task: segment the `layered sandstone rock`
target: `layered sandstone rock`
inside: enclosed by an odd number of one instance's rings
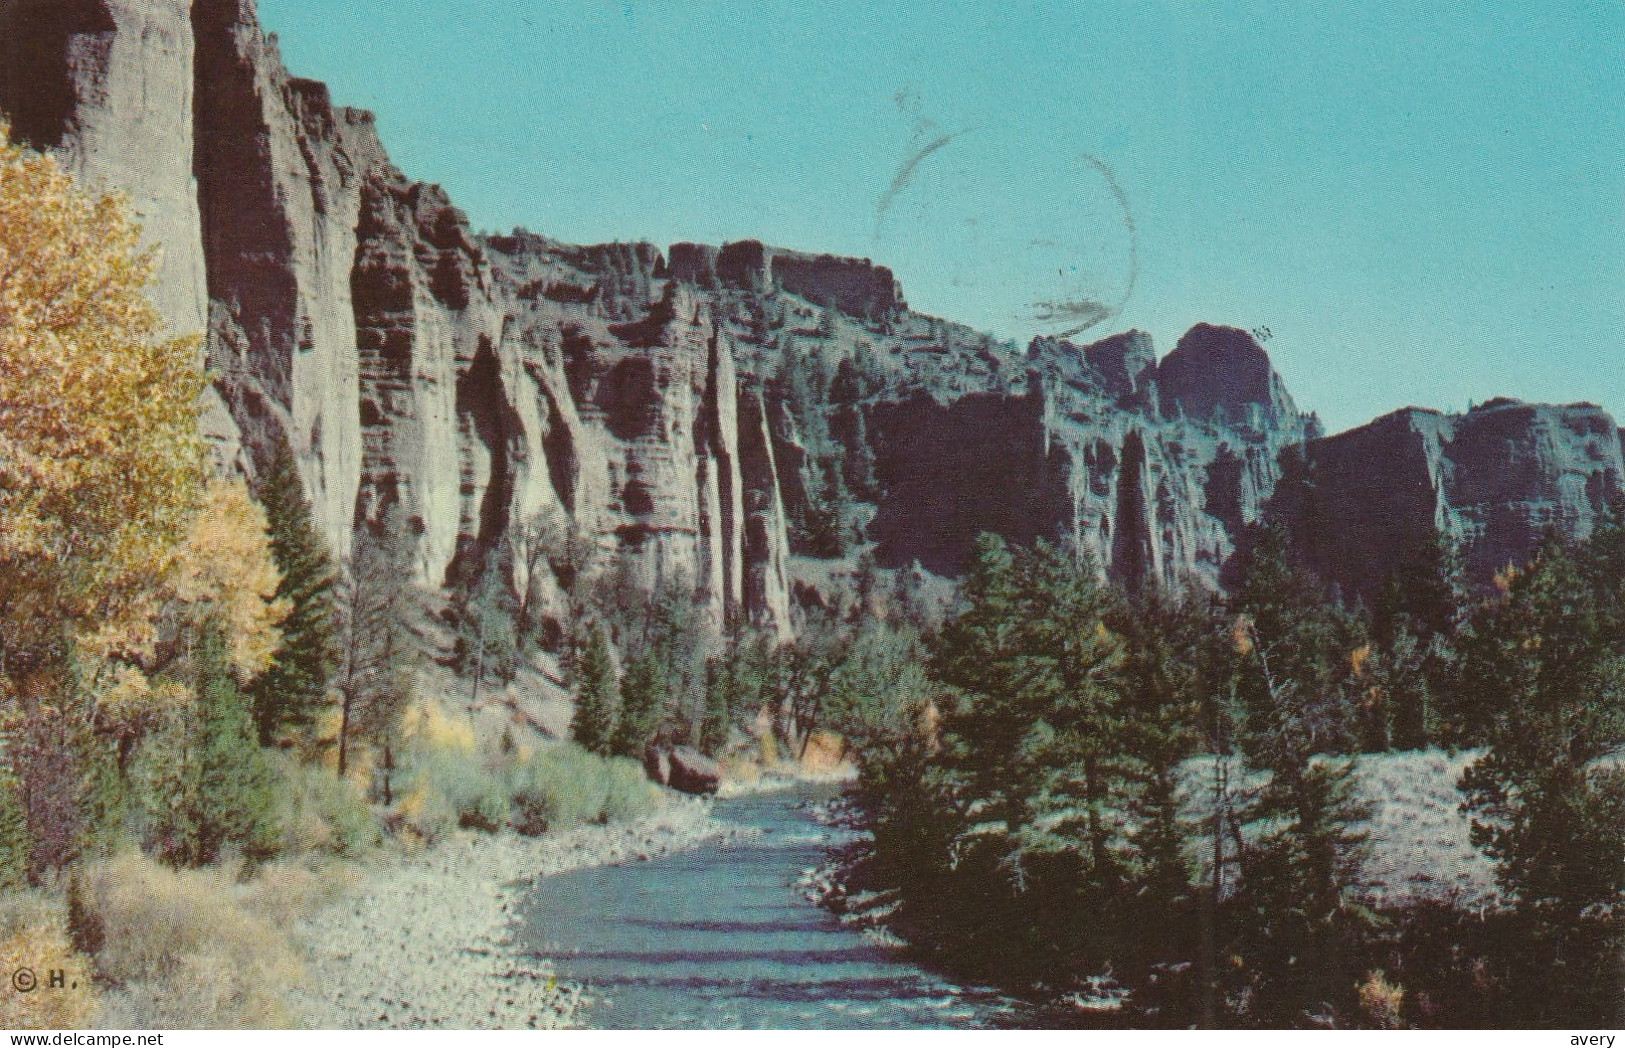
[[[206,331],[221,402],[210,421],[228,460],[240,429],[253,472],[284,442],[293,450],[329,544],[342,556],[357,522],[395,519],[410,532],[422,582],[457,586],[504,552],[516,585],[545,616],[568,613],[561,587],[578,570],[622,572],[643,587],[688,587],[716,627],[748,622],[784,636],[793,626],[791,530],[827,492],[831,464],[871,459],[874,476],[847,481],[871,504],[841,520],[888,565],[957,575],[981,531],[1071,544],[1123,587],[1217,585],[1250,526],[1273,516],[1292,525],[1313,564],[1350,594],[1366,595],[1421,538],[1439,529],[1461,541],[1478,578],[1527,556],[1548,528],[1583,537],[1621,483],[1620,430],[1600,409],[1496,402],[1457,418],[1412,409],[1327,440],[1294,405],[1262,345],[1240,329],[1198,324],[1159,363],[1148,335],[1132,331],[1083,346],[1043,338],[1024,348],[911,310],[893,273],[869,261],[791,251],[751,241],[722,245],[565,245],[528,232],[479,237],[442,189],[412,181],[391,163],[369,114],[335,105],[322,85],[290,76],[247,0],[6,0],[0,7],[0,107],[25,141],[56,151],[87,181],[127,191],[164,253],[158,301],[177,330]],[[794,372],[823,399],[810,414],[789,387]]]

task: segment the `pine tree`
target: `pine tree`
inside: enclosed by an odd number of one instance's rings
[[[832,461],[823,471],[823,482],[815,495],[809,499],[804,519],[805,552],[811,556],[826,559],[836,559],[844,555],[848,546],[846,518],[851,506],[851,498],[837,464]]]
[[[263,750],[257,745],[248,698],[238,686],[223,628],[216,622],[205,622],[185,670],[194,698],[192,705],[166,710],[161,725],[144,740],[134,775],[145,810],[148,844],[167,862],[179,866],[199,866],[216,861],[227,844],[237,845],[249,857],[264,858],[274,852],[279,831],[275,816],[275,780]]]
[[[359,529],[349,563],[335,590],[338,654],[334,684],[340,695],[340,718],[337,768],[341,777],[348,773],[350,748],[357,739],[385,739],[410,695],[410,676],[415,658],[407,627],[413,604],[411,577],[404,545],[406,539],[397,516],[381,525]]]
[[[1380,700],[1387,730],[1380,741],[1369,731],[1366,749],[1385,748],[1389,744],[1402,749],[1423,748],[1438,735],[1445,726],[1439,702],[1448,691],[1456,657],[1455,646],[1467,603],[1465,573],[1460,554],[1446,536],[1434,534],[1389,577],[1375,603],[1372,618],[1374,699]]]
[[[1243,744],[1250,763],[1269,777],[1248,817],[1272,828],[1241,854],[1244,876],[1232,906],[1240,950],[1252,978],[1251,1020],[1300,1023],[1309,1013],[1353,1011],[1354,959],[1369,916],[1353,902],[1362,860],[1364,809],[1355,798],[1352,762],[1329,757],[1351,742],[1348,696],[1360,639],[1320,594],[1316,583],[1292,563],[1284,531],[1271,527],[1256,537],[1233,603],[1240,616],[1236,637],[1247,730]]]
[[[628,664],[620,686],[621,706],[611,734],[609,749],[614,754],[640,759],[648,742],[654,737],[664,718],[668,686],[664,661],[660,650],[651,646],[633,657]]]
[[[328,703],[328,689],[336,658],[334,593],[335,575],[333,564],[313,517],[293,456],[284,444],[279,446],[256,495],[266,511],[274,560],[282,577],[276,595],[291,608],[282,625],[282,641],[269,668],[252,683],[251,692],[258,737],[262,745],[272,745],[283,732],[307,728],[316,713]]]
[[[198,684],[192,756],[196,763],[195,853],[188,858],[194,864],[214,863],[226,843],[235,843],[251,858],[266,858],[275,851],[278,833],[274,776],[263,750],[257,744],[247,696],[243,695],[235,678],[223,633],[218,628],[206,630],[196,658]]]
[[[509,574],[505,559],[494,554],[487,558],[485,566],[461,606],[458,644],[460,668],[471,680],[471,704],[476,704],[481,694],[491,688],[511,682],[517,672],[520,659],[520,645],[517,624],[520,610],[518,601],[509,582]]]
[[[1125,717],[1124,742],[1129,759],[1130,792],[1127,805],[1136,828],[1128,835],[1135,866],[1137,910],[1141,926],[1151,932],[1145,939],[1166,958],[1177,960],[1191,955],[1193,877],[1187,855],[1195,831],[1183,818],[1181,800],[1181,766],[1202,742],[1201,660],[1203,648],[1218,625],[1209,603],[1193,596],[1177,603],[1153,591],[1120,616],[1115,628],[1125,639],[1125,657],[1122,669]]]
[[[990,815],[1005,819],[1013,835],[1038,848],[1077,847],[1093,876],[1103,883],[1116,877],[1120,823],[1109,800],[1119,773],[1122,708],[1110,674],[1120,654],[1120,642],[1104,625],[1111,598],[1097,586],[1089,569],[1043,541],[1011,554],[997,538],[983,537],[965,587],[968,608],[944,630],[938,665],[942,680],[964,691],[966,699],[947,721],[964,754],[960,761],[975,796],[987,799]],[[1044,815],[1061,811],[1082,813],[1053,821]]]
[[[1625,741],[1625,664],[1608,608],[1625,594],[1621,577],[1590,574],[1610,560],[1606,531],[1600,558],[1552,542],[1510,583],[1505,599],[1480,611],[1464,648],[1463,679],[1479,688],[1487,753],[1468,768],[1461,782],[1477,845],[1495,861],[1503,892],[1514,904],[1520,931],[1507,955],[1507,983],[1524,1017],[1533,1021],[1603,1025],[1618,1019],[1619,960],[1625,939],[1625,772],[1605,759]]]
[[[599,627],[592,629],[573,676],[578,698],[571,730],[573,739],[584,748],[602,757],[611,753],[611,740],[615,732],[617,711],[620,703],[613,655],[606,632]]]
[[[704,713],[699,734],[699,748],[708,755],[715,756],[726,746],[732,724],[731,712],[735,682],[726,657],[708,660],[707,670]]]

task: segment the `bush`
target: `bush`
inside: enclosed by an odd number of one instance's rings
[[[225,869],[171,870],[135,852],[92,866],[87,872],[87,902],[105,929],[105,946],[96,960],[101,975],[125,987],[112,1019],[122,1028],[283,1028],[294,1022],[285,1002],[302,975],[297,955],[283,930],[245,906]]]
[[[434,841],[456,827],[495,831],[507,823],[510,808],[509,795],[502,777],[489,770],[475,753],[458,746],[448,746],[429,743],[408,754],[408,789],[397,811],[399,818],[425,840]]]
[[[603,814],[605,821],[618,821],[642,818],[654,812],[664,802],[660,790],[649,781],[641,765],[637,761],[617,759],[605,762],[605,774],[608,781]]]
[[[0,768],[0,891],[21,889],[27,883],[27,864],[33,845],[28,829],[15,778],[7,769]]]
[[[582,824],[641,817],[655,809],[660,801],[660,790],[648,782],[639,763],[624,759],[604,759],[572,744],[545,748],[514,768],[511,774],[511,793],[515,810],[514,829],[532,835]]]
[[[381,826],[353,780],[339,778],[327,769],[304,764],[279,754],[275,759],[277,775],[283,786],[279,819],[282,828],[284,851],[295,854],[322,853],[353,859],[382,843]]]
[[[313,916],[324,907],[336,901],[345,890],[355,885],[365,874],[363,868],[349,864],[325,862],[319,854],[311,854],[300,860],[280,859],[259,867],[253,880],[241,889],[251,910],[278,928],[291,928],[299,921]]]

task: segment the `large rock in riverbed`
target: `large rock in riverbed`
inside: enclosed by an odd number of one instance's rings
[[[662,786],[670,785],[672,766],[670,751],[652,744],[645,750],[644,759],[644,768],[647,775],[650,780]]]
[[[706,795],[717,793],[721,779],[721,768],[717,762],[691,747],[681,746],[670,751],[670,775],[669,784],[672,788],[685,793]]]

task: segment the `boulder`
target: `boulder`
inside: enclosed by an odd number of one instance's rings
[[[672,766],[671,753],[666,749],[652,744],[645,749],[644,760],[644,767],[649,780],[663,786],[671,785]]]
[[[692,747],[680,746],[670,751],[670,777],[669,784],[672,788],[685,793],[704,795],[717,793],[721,780],[721,767],[717,762]]]

